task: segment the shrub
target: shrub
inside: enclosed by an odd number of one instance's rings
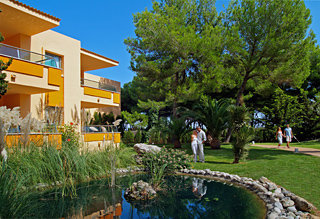
[[[192,160],[192,156],[188,155],[183,151],[178,150],[170,149],[163,147],[160,152],[156,153],[146,153],[142,158],[142,162],[144,166],[149,173],[151,177],[151,183],[154,189],[159,189],[164,179],[165,175],[172,173],[178,170],[190,167],[190,163]]]
[[[78,131],[76,129],[76,125],[75,125],[72,123],[68,124],[70,125],[65,125],[63,126],[62,135],[63,146],[70,147],[74,147],[79,148],[80,144],[80,135]]]
[[[134,143],[134,136],[133,132],[129,131],[125,131],[124,134],[123,138],[123,142],[127,144],[130,143]]]
[[[174,171],[186,168],[190,168],[190,162],[192,162],[192,156],[191,156],[180,150],[170,149],[163,147],[159,153],[147,153],[143,156],[142,161],[143,164],[147,170],[148,172],[153,167],[154,169],[154,165],[160,167],[166,164],[165,173],[173,173]]]
[[[246,125],[241,126],[241,127],[234,131],[234,134],[231,142],[233,147],[234,159],[234,163],[239,163],[240,158],[245,159],[248,155],[248,149],[249,143],[254,137],[254,132],[253,128]]]
[[[138,130],[134,137],[135,144],[136,143],[141,143],[142,137],[142,135],[141,130]]]

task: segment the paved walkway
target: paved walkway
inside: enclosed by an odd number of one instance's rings
[[[297,147],[292,147],[288,148],[283,146],[282,145],[279,149],[282,150],[288,151],[295,152],[295,150],[296,148],[298,149],[298,153],[301,153],[314,156],[320,157],[320,150],[311,148],[307,148]],[[279,146],[269,145],[265,145],[264,145],[255,144],[251,146],[254,146],[268,148],[270,148],[277,149],[279,148],[277,147]]]

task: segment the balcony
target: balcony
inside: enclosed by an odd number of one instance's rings
[[[11,58],[17,59],[29,62],[47,66],[57,68],[60,66],[59,63],[56,62],[56,60],[48,56],[33,52],[19,48],[4,44],[0,43],[0,54],[1,56],[5,56]]]
[[[96,81],[82,78],[81,81],[81,85],[87,87],[89,87],[102,90],[114,92],[119,92],[117,88],[117,87],[114,86],[106,83]]]
[[[56,61],[56,60],[48,56],[40,54],[19,48],[4,44],[0,43],[0,60],[7,62],[11,57],[13,60],[12,64],[4,71],[7,75],[6,79],[9,83],[8,91],[7,94],[30,94],[43,93],[55,91],[59,91],[59,87],[62,85],[63,81],[61,74],[62,72],[60,68],[56,67],[60,65]]]
[[[109,79],[100,78],[100,81],[97,81],[83,78],[82,80],[81,78],[81,83],[83,91],[83,95],[81,100],[82,108],[93,108],[114,107],[119,107],[120,101],[120,87],[115,86],[111,84],[109,84],[103,81],[103,80],[107,80]]]
[[[89,126],[84,126],[82,129],[82,133],[84,137],[84,141],[87,142],[92,142],[103,141],[101,142],[108,141],[112,141],[115,143],[120,143],[120,133],[117,128],[116,126],[110,125],[87,125]]]

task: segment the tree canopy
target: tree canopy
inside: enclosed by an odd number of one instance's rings
[[[246,106],[251,115],[251,125],[270,129],[269,137],[276,126],[280,126],[287,122],[291,122],[300,135],[310,139],[319,136],[319,129],[320,49],[316,44],[314,34],[310,28],[311,20],[310,11],[306,7],[303,0],[284,1],[280,0],[232,0],[226,9],[218,13],[216,9],[214,0],[161,0],[153,2],[153,8],[134,15],[135,37],[126,39],[125,43],[131,55],[131,69],[137,74],[131,83],[124,85],[122,93],[123,99],[122,107],[131,113],[137,111],[158,119],[149,119],[148,129],[161,117],[179,117],[177,109],[182,108],[192,109],[201,99],[203,95],[216,100],[224,99],[237,106]],[[309,134],[304,131],[306,127],[311,130]]]

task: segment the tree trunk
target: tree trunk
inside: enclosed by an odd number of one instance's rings
[[[244,103],[243,96],[246,86],[247,82],[249,79],[249,72],[247,72],[244,78],[240,88],[238,92],[236,101],[235,105],[238,106],[242,106]],[[227,133],[225,142],[228,143],[229,143],[231,138],[232,132],[232,130],[233,129],[229,128]]]
[[[214,137],[212,137],[212,135],[208,133],[207,136],[207,142],[211,147],[211,149],[221,149],[221,143],[219,139]]]
[[[220,140],[216,138],[212,138],[212,141],[210,143],[211,149],[221,149],[221,144]]]
[[[173,86],[174,92],[173,108],[173,117],[176,118],[177,118],[177,110],[178,104],[177,97],[178,99],[177,95],[178,91],[177,93],[177,88],[179,84],[179,74],[177,71],[175,74],[174,88]]]
[[[232,130],[231,128],[228,128],[225,140],[225,143],[229,143],[231,138]]]
[[[234,164],[238,164],[239,162],[239,157],[235,157],[233,163]]]
[[[181,148],[181,143],[179,139],[174,139],[174,148]]]
[[[243,96],[246,86],[247,82],[249,79],[249,72],[247,72],[244,78],[240,88],[237,95],[236,104],[234,105],[238,106],[242,106],[244,103]]]

